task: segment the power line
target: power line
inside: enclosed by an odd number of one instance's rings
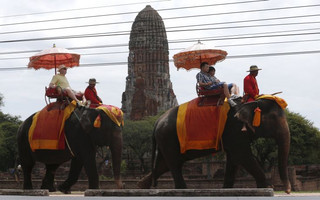
[[[298,29],[282,31],[270,31],[268,32],[256,33],[240,34],[223,36],[209,37],[202,37],[201,40],[204,41],[225,40],[232,38],[230,39],[249,39],[247,38],[241,38],[239,37],[246,36],[251,36],[252,38],[266,37],[270,36],[271,37],[277,37],[274,35],[256,36],[254,37],[254,35],[268,34],[291,32],[289,33],[296,32],[306,31],[315,30],[319,30],[319,28],[313,28],[311,29]],[[93,46],[77,47],[73,47],[67,48],[70,50],[88,49],[97,48],[105,48],[120,47],[124,47],[128,46],[127,42],[122,44],[118,44],[102,45]],[[0,52],[0,55],[7,54],[31,53],[39,52],[42,50],[28,50],[26,51],[22,51],[4,52]],[[199,38],[189,38],[185,39],[167,41],[170,43],[174,43],[193,42],[199,40]],[[291,34],[279,35],[282,36],[290,36],[319,34],[318,32],[314,33],[309,33]]]
[[[262,45],[266,45],[277,44],[292,43],[311,42],[320,41],[320,39],[311,39],[309,40],[294,40],[286,41],[268,42],[249,43],[248,43],[223,45],[217,45],[214,47],[222,47],[239,46],[243,46]],[[129,53],[129,51],[113,51],[109,52],[91,53],[84,53],[80,55],[82,56],[90,56],[103,55],[118,54]],[[0,58],[0,60],[14,60],[25,59],[29,59],[29,57],[10,57],[8,58]],[[170,48],[169,51],[174,50],[181,50],[184,48]]]
[[[221,24],[226,25],[224,24],[243,23],[253,22],[264,21],[277,20],[288,19],[303,18],[310,17],[315,17],[320,16],[319,14],[313,14],[309,15],[303,15],[293,16],[283,17],[263,18],[259,19],[243,20],[232,21],[226,22],[214,23],[196,24],[181,26],[170,27],[166,27],[166,30],[174,28],[191,27],[202,26],[219,25]],[[133,23],[133,21],[125,21],[121,22],[104,23],[96,24],[91,24],[72,26],[57,27],[51,28],[38,29],[28,30],[14,31],[4,32],[0,32],[0,34],[8,34],[23,33],[41,31],[45,31],[56,30],[65,29],[82,28],[99,26],[112,25],[117,25],[125,23]],[[309,22],[312,23],[318,23],[316,22]]]
[[[211,41],[218,40],[245,39],[259,38],[259,37],[263,38],[268,37],[279,37],[294,36],[309,35],[320,34],[320,32],[303,33],[291,34],[287,34],[267,35],[260,35],[263,34],[270,34],[279,33],[294,32],[298,31],[298,32],[302,31],[311,30],[319,30],[320,28],[314,28],[310,29],[303,29],[295,30],[277,31],[273,31],[261,33],[257,33],[239,34],[225,36],[207,37],[203,37],[202,36],[201,41]],[[168,41],[171,43],[191,42],[195,42],[199,40],[198,36],[197,38],[179,39],[181,40]]]
[[[270,53],[256,54],[237,55],[233,55],[226,57],[229,59],[247,58],[252,57],[264,57],[283,56],[297,55],[302,54],[302,55],[311,54],[316,54],[320,53],[320,50],[316,50],[312,51],[305,51],[287,52]],[[101,67],[108,66],[122,65],[126,65],[129,63],[127,62],[110,62],[108,63],[96,63],[86,64],[82,64],[78,67],[92,67],[103,66]],[[5,67],[7,68],[0,68],[0,71],[4,71],[21,70],[31,70],[26,67],[9,67],[11,68]],[[173,60],[169,58],[169,62],[173,62]]]
[[[136,5],[148,3],[153,3],[167,1],[172,1],[170,0],[155,0],[153,1],[147,1],[143,2],[129,3],[122,4],[110,5],[101,6],[89,7],[83,8],[71,9],[59,10],[55,11],[41,12],[34,13],[22,14],[10,15],[4,16],[0,16],[0,18],[16,17],[25,16],[35,15],[44,14],[54,13],[67,12],[83,10],[97,9],[104,8],[113,7],[117,7],[131,5]]]
[[[19,22],[13,23],[4,24],[0,24],[0,26],[9,26],[14,25],[29,24],[34,23],[51,22],[62,21],[78,19],[91,18],[103,17],[112,16],[122,15],[137,14],[137,12],[135,11],[133,12],[128,12],[118,13],[108,14],[92,15],[82,16],[66,18],[61,18],[44,20],[32,21]],[[188,6],[184,7],[170,8],[159,9],[156,11],[166,11],[184,9],[190,9],[206,7],[218,6],[223,5],[227,5],[243,3],[250,3],[264,1],[269,1],[267,0],[250,0],[252,1],[234,2],[227,3],[211,4],[195,6]],[[320,5],[316,5],[319,6],[320,6]]]
[[[248,43],[236,44],[218,45],[215,47],[223,47],[240,46],[244,46],[261,45],[266,45],[275,44],[292,43],[296,43],[307,42],[311,42],[320,41],[320,39],[313,39],[309,40],[296,40],[286,41],[272,42],[268,42],[252,43]]]
[[[99,33],[83,34],[74,35],[62,36],[48,37],[38,38],[20,39],[12,40],[8,40],[0,41],[0,43],[4,43],[23,42],[37,41],[48,40],[53,40],[68,39],[72,39],[90,37],[98,37],[115,36],[119,36],[128,35],[131,33],[128,31],[117,31],[115,32],[106,32],[108,33],[103,32]],[[186,29],[174,30],[170,30],[166,31],[167,33],[170,32],[179,32],[194,31],[213,30],[218,28],[202,28],[200,29]],[[148,33],[156,33],[157,31],[158,30],[154,30],[147,32]],[[259,25],[252,25],[255,26],[261,26]],[[249,27],[247,26],[241,26],[244,27]],[[219,29],[223,29],[223,27],[222,27]],[[228,27],[226,28],[231,28],[229,27]],[[262,33],[261,33],[259,34],[264,34]]]
[[[270,11],[279,10],[290,9],[301,8],[312,7],[316,7],[320,6],[320,4],[313,4],[315,5],[298,6],[285,7],[279,8],[260,9],[259,9],[243,11],[225,12],[221,13],[217,13],[205,14],[197,15],[183,16],[177,17],[163,18],[163,20],[173,19],[188,18],[198,17],[213,16],[218,15],[233,14],[237,14],[246,13],[255,12]]]

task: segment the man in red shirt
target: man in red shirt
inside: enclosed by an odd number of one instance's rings
[[[90,108],[95,108],[102,104],[102,100],[101,99],[97,94],[97,92],[95,88],[96,83],[98,83],[95,78],[90,78],[88,84],[89,82],[89,86],[86,89],[84,94],[87,101],[90,101]]]
[[[258,71],[261,70],[256,65],[252,65],[251,67],[250,65],[250,69],[251,70],[247,71],[251,73],[245,77],[244,80],[244,93],[245,93],[244,97],[244,101],[246,102],[250,102],[255,100],[259,94],[259,90],[256,78],[257,74],[258,76]]]

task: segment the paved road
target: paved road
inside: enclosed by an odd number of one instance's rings
[[[184,200],[213,200],[211,199],[218,200],[246,200],[250,199],[255,200],[319,200],[320,198],[320,193],[310,193],[306,194],[295,194],[289,195],[281,194],[277,194],[273,197],[83,197],[85,196],[79,194],[75,195],[67,195],[69,196],[61,195],[56,195],[56,194],[45,197],[25,196],[6,196],[4,195],[0,196],[0,200],[129,200]]]

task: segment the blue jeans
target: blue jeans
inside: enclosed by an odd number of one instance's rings
[[[211,87],[210,88],[209,90],[219,89],[217,88],[222,87],[224,87],[222,86],[226,83],[225,82],[221,82],[216,85],[209,86]],[[231,83],[227,85],[229,86],[228,87],[229,91],[230,91],[233,86],[233,84]]]

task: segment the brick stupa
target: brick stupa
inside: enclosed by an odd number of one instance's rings
[[[172,82],[170,81],[169,66],[169,59],[168,42],[165,27],[162,19],[158,12],[148,5],[136,16],[136,17],[131,29],[129,46],[128,67],[128,75],[126,78],[126,89],[122,96],[122,110],[124,111],[126,119],[139,120],[147,116],[153,116],[174,106],[178,105],[177,100],[172,88]]]

